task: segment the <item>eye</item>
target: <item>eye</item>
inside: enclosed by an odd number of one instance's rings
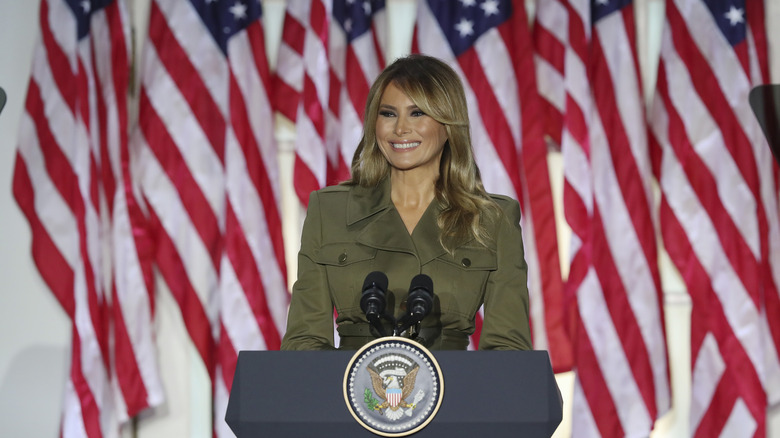
[[[387,110],[380,110],[378,114],[383,117],[395,117],[395,113],[391,111]]]
[[[416,117],[421,117],[426,115],[424,112],[418,109],[411,111],[411,116]]]

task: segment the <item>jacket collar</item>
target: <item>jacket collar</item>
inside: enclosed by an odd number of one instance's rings
[[[391,199],[390,186],[390,180],[387,176],[374,187],[353,186],[350,191],[350,194],[347,205],[347,226],[350,226],[362,220],[381,212],[385,212],[390,209],[395,209]]]
[[[369,220],[356,239],[362,244],[379,249],[412,253],[416,253],[420,260],[420,264],[424,264],[446,253],[445,249],[441,245],[438,238],[439,228],[436,222],[441,206],[435,198],[426,210],[410,236],[405,227],[391,199],[390,186],[390,179],[386,178],[373,188],[366,188],[358,186],[352,187],[347,207],[347,227],[364,220]]]

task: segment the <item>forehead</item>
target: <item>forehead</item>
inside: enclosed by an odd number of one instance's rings
[[[416,106],[413,100],[402,90],[397,86],[395,82],[390,82],[385,88],[380,98],[380,105],[401,106]]]

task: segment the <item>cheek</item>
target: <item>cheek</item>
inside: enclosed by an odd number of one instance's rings
[[[391,123],[389,121],[381,119],[376,120],[375,127],[375,134],[378,140],[380,140],[387,136],[392,129]]]
[[[384,158],[385,160],[389,161],[389,158],[387,149],[386,145],[384,145],[380,143],[378,148],[381,154]]]
[[[389,145],[385,142],[381,141],[377,138],[376,145],[378,150],[384,158],[385,160],[389,160],[388,153]],[[377,137],[380,135],[377,132]]]
[[[436,143],[438,148],[442,148],[448,139],[448,136],[445,128],[441,126],[438,126],[434,129],[432,129],[432,136],[436,136]]]

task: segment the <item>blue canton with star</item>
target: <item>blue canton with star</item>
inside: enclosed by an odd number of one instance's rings
[[[371,27],[372,15],[377,12],[385,8],[385,0],[335,0],[333,3],[333,16],[343,29],[347,37],[347,44],[349,44],[355,39],[367,32]]]
[[[67,5],[72,10],[77,23],[77,38],[80,40],[89,34],[90,30],[91,15],[115,1],[113,0],[66,0]]]
[[[633,0],[591,0],[591,15],[592,25],[596,25],[598,21],[615,12],[623,8],[632,4]]]
[[[712,14],[718,27],[723,34],[733,47],[745,40],[747,31],[746,27],[745,0],[704,0],[704,2]]]
[[[260,0],[189,0],[192,4],[223,53],[227,55],[227,43],[230,38],[247,27],[262,16],[262,6]]]
[[[478,38],[491,29],[498,26],[507,20],[512,14],[511,0],[427,0],[432,13],[436,18],[448,41],[455,55],[458,56],[471,47]]]

